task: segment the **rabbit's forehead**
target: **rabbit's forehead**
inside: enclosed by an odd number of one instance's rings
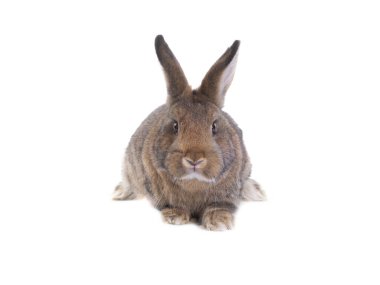
[[[220,114],[220,109],[215,105],[211,103],[207,102],[181,102],[176,104],[171,107],[170,112],[173,117],[178,120],[193,121],[203,121],[203,122],[215,120]]]

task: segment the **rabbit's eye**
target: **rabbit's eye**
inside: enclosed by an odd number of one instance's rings
[[[178,132],[178,123],[179,122],[175,121],[173,123],[173,130],[176,135]]]
[[[215,134],[216,134],[217,130],[217,124],[215,120],[212,125],[212,133]]]

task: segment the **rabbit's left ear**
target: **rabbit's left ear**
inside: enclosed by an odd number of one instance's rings
[[[225,95],[231,83],[234,76],[237,60],[240,41],[235,41],[231,47],[226,50],[226,51],[216,62],[210,69],[204,78],[201,85],[199,89],[200,92],[205,95],[214,103],[221,108],[223,107]]]
[[[158,58],[163,68],[167,84],[168,98],[168,102],[171,103],[177,99],[187,91],[191,92],[191,88],[188,84],[186,77],[179,63],[167,44],[164,39],[162,35],[158,35],[155,39],[155,47]]]

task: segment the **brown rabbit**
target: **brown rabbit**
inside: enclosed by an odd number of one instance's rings
[[[264,200],[265,196],[255,181],[250,179],[251,165],[242,138],[242,132],[232,118],[222,110],[225,94],[233,79],[240,41],[236,41],[216,62],[207,73],[199,88],[194,90],[190,87],[180,65],[162,35],[158,35],[155,40],[156,53],[163,68],[167,83],[167,91],[168,95],[166,104],[153,111],[142,123],[132,137],[126,151],[121,183],[116,188],[113,196],[114,200],[128,200],[146,196],[162,214],[165,221],[172,224],[186,224],[194,217],[208,230],[220,230],[231,229],[233,222],[233,215],[241,200]]]

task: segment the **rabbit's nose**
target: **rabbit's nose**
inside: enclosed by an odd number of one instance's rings
[[[204,160],[202,159],[200,159],[194,162],[193,160],[186,158],[185,158],[188,163],[193,166],[195,166],[199,164]]]
[[[184,157],[182,160],[183,165],[187,168],[191,168],[195,169],[197,168],[201,168],[205,165],[206,161],[206,159],[205,158],[201,158],[195,161],[188,157]]]

